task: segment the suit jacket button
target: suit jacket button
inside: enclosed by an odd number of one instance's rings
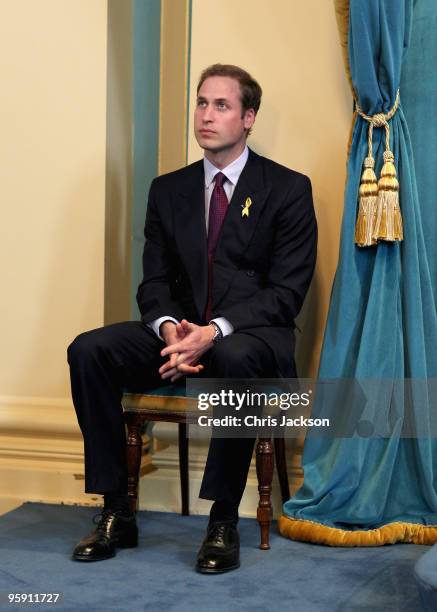
[[[252,277],[255,275],[255,271],[252,269],[250,269],[246,271],[247,276]]]

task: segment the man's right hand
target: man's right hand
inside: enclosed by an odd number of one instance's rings
[[[198,374],[203,368],[202,364],[196,365],[189,365],[194,361],[188,357],[182,362],[178,360],[180,353],[173,353],[169,355],[169,360],[158,369],[162,379],[164,373],[167,373],[166,379],[172,370],[173,375],[170,382],[173,382],[184,375],[191,374]],[[182,340],[186,334],[183,328],[180,324],[176,324],[172,321],[164,321],[161,325],[159,331],[160,335],[164,340],[167,347]]]

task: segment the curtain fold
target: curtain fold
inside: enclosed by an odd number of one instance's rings
[[[339,258],[333,286],[319,369],[319,379],[353,379],[380,380],[385,386],[391,381],[413,381],[406,391],[381,394],[374,412],[392,422],[394,413],[400,423],[388,438],[307,438],[303,455],[304,484],[294,497],[285,504],[279,527],[282,534],[293,539],[345,546],[367,546],[404,541],[422,543],[437,543],[437,443],[431,436],[436,405],[429,393],[429,381],[437,378],[436,249],[426,236],[428,224],[437,229],[436,184],[433,191],[418,190],[415,163],[428,170],[424,182],[437,163],[437,147],[431,144],[437,137],[436,123],[429,120],[437,105],[419,118],[416,113],[415,79],[420,79],[418,67],[425,39],[430,41],[430,52],[435,54],[434,31],[428,26],[437,24],[437,7],[433,0],[349,0],[337,0],[338,20],[348,19],[348,54],[353,89],[365,114],[387,113],[393,105],[400,86],[401,104],[390,123],[390,139],[400,185],[400,203],[404,225],[404,242],[381,242],[370,248],[359,248],[353,243],[362,162],[367,154],[367,122],[356,116],[349,158]],[[383,129],[374,129],[373,150],[378,176],[383,162],[384,134]],[[407,417],[420,436],[401,437],[400,428]],[[406,118],[410,114],[416,129],[420,129],[420,137],[411,140]],[[437,75],[428,71],[430,97],[437,89]],[[421,60],[435,66],[435,55]],[[329,405],[322,408],[329,417]],[[338,413],[338,407],[332,407],[332,414]]]

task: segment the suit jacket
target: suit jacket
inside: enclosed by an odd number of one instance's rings
[[[276,360],[279,376],[295,377],[294,354],[294,320],[301,307],[313,274],[316,258],[317,228],[312,199],[310,180],[306,176],[282,166],[249,150],[248,160],[235,187],[218,241],[213,265],[212,317],[225,316],[234,327],[234,331],[256,336],[270,347]],[[179,320],[183,318],[202,325],[207,301],[208,274],[205,211],[205,191],[203,161],[198,161],[184,168],[154,179],[151,185],[146,218],[143,263],[144,277],[138,289],[137,299],[143,322],[147,323],[163,315],[169,315]],[[242,217],[242,209],[248,196],[252,201],[248,217]]]

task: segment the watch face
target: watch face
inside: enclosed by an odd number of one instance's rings
[[[210,322],[212,323],[208,323],[213,327],[215,331],[214,335],[212,339],[213,343],[214,343],[223,337],[222,331],[221,330],[217,324],[214,323],[216,322]]]
[[[213,343],[214,341],[215,343],[220,336],[220,331],[218,327],[218,326],[213,323],[211,323],[214,329],[214,335],[212,339]]]

